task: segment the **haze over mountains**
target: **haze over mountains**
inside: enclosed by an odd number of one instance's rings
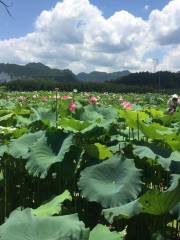
[[[101,82],[113,80],[126,76],[131,73],[127,70],[123,71],[121,71],[110,73],[94,71],[90,73],[84,73],[84,72],[77,74],[77,78],[82,81],[100,82]]]
[[[113,80],[126,76],[131,73],[128,71],[122,71],[110,73],[102,72],[95,71],[90,73],[80,73],[76,75],[71,71],[67,69],[65,70],[53,69],[41,63],[29,63],[25,65],[9,64],[0,63],[0,82],[7,82],[12,80],[21,79],[45,79],[59,81],[78,81],[101,82]]]

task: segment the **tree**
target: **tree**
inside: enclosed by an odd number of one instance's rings
[[[9,10],[10,5],[6,3],[5,2],[5,1],[0,0],[0,4],[3,5],[3,6],[7,12],[9,16],[12,16],[10,11]]]

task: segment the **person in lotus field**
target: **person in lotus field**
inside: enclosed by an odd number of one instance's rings
[[[173,94],[170,99],[169,98],[167,105],[168,103],[168,110],[166,111],[170,114],[174,114],[172,113],[176,112],[177,107],[180,103],[180,100],[177,94]]]

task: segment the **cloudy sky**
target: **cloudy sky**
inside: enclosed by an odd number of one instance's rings
[[[96,70],[109,72],[123,70],[127,69],[131,71],[146,71],[163,70],[180,71],[180,0],[78,0],[64,0],[60,1],[54,0],[32,0],[28,1],[20,0],[6,0],[7,3],[11,4],[10,10],[13,16],[12,18],[8,16],[5,10],[0,5],[0,62],[11,63],[25,64],[29,62],[41,62],[51,67],[55,67],[61,69],[68,68],[77,73],[83,71],[88,72]]]

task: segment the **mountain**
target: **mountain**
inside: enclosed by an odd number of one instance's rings
[[[102,82],[107,81],[114,80],[118,78],[118,79],[125,76],[129,75],[130,73],[129,71],[125,70],[126,71],[122,71],[110,73],[94,71],[90,73],[86,73],[82,72],[76,75],[77,78],[81,81],[85,81],[98,82]]]
[[[41,63],[29,63],[25,65],[9,64],[0,63],[0,75],[1,73],[4,77],[4,74],[8,74],[11,78],[12,80],[17,79],[43,79],[47,80],[64,81],[77,81],[76,77],[70,70],[66,69],[65,70],[53,69]]]

